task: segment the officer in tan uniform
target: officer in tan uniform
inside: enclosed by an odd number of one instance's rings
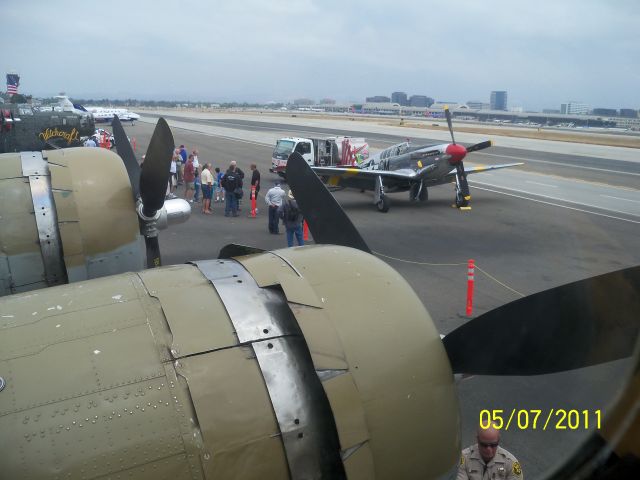
[[[499,446],[500,438],[500,432],[492,426],[486,429],[479,428],[477,434],[477,443],[463,450],[461,457],[457,476],[457,480],[491,480],[496,479],[523,480],[523,474],[521,466],[515,457],[509,452]]]

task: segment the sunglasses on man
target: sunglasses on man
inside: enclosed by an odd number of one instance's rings
[[[485,448],[496,448],[499,446],[499,442],[495,442],[487,443],[479,441],[478,440],[478,445]]]

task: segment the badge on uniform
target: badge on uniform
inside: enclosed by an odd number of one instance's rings
[[[513,463],[513,472],[518,476],[520,476],[522,474],[522,470],[520,465],[518,461],[517,461]]]

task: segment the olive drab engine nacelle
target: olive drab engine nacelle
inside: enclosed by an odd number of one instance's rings
[[[104,149],[79,147],[38,152],[5,153],[0,155],[0,296],[4,295],[124,272],[142,270],[145,264],[144,241],[141,234],[129,179],[121,158],[114,153]],[[182,200],[173,200],[166,203],[158,221],[160,228],[168,223],[178,223],[187,219],[191,208]]]
[[[287,478],[442,478],[456,470],[460,449],[458,404],[451,369],[438,333],[422,303],[404,280],[386,264],[358,250],[334,246],[310,246],[226,259],[219,259],[119,275],[42,290],[37,295],[19,294],[1,299],[0,373],[5,385],[0,394],[0,442],[3,446],[3,474],[11,478],[95,478],[123,474],[129,478],[177,479],[212,478],[272,479]]]

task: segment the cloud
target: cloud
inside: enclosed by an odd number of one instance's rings
[[[54,3],[25,0],[3,6],[5,35],[13,39],[11,47],[4,50],[2,66],[22,73],[22,91],[43,95],[63,90],[75,96],[150,97],[217,100],[282,100],[303,96],[317,99],[328,96],[344,100],[403,90],[410,94],[424,94],[447,100],[488,99],[491,90],[504,89],[530,107],[553,106],[571,98],[598,106],[640,107],[637,89],[639,48],[636,26],[640,19],[639,7],[632,1],[608,3],[591,0],[517,2],[502,0],[479,2],[474,0],[442,1],[319,1],[249,0],[201,2],[188,0],[167,4],[146,0],[131,2],[116,0],[100,6],[65,0]]]

